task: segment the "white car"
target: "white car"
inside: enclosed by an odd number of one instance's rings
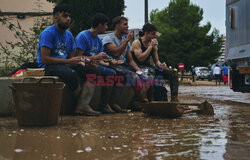
[[[207,67],[195,67],[194,69],[195,75],[197,80],[201,79],[202,80],[206,79],[210,79],[210,75],[209,70]]]

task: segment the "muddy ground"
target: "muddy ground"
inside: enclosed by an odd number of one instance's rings
[[[207,116],[191,113],[175,119],[159,118],[147,116],[140,112],[124,114],[104,115],[97,117],[74,116],[62,117],[56,126],[41,128],[29,128],[19,127],[15,118],[0,118],[0,160],[30,160],[47,159],[52,160],[56,159],[69,160],[87,159],[90,160],[119,160],[126,159],[130,160],[145,159],[153,160],[168,159],[236,159],[249,159],[250,155],[250,94],[236,93],[230,90],[228,86],[209,86],[180,86],[180,97],[181,101],[190,102],[200,102],[207,100],[213,105],[215,112],[215,116]]]

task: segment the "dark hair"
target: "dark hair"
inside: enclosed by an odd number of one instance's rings
[[[92,18],[92,27],[95,28],[100,24],[108,23],[108,17],[105,15],[101,13],[99,13],[95,14]]]
[[[122,20],[128,21],[129,20],[125,17],[121,16],[118,16],[113,19],[113,23],[114,27],[118,24],[121,23]]]
[[[62,12],[66,12],[71,14],[71,9],[65,4],[60,4],[62,5],[57,5],[53,10],[53,15],[55,15]]]
[[[142,27],[143,33],[148,32],[158,31],[157,30],[157,29],[155,25],[149,23],[145,23],[147,24],[144,24],[143,29]]]

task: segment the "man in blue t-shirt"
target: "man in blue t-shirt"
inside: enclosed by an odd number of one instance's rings
[[[103,52],[103,46],[102,41],[98,35],[98,34],[102,34],[105,33],[106,29],[108,28],[107,23],[108,25],[108,18],[103,14],[99,13],[92,17],[92,25],[90,29],[89,30],[85,30],[79,33],[76,38],[75,41],[75,55],[78,56],[85,56],[89,58],[91,60],[95,61],[99,64],[98,65],[97,69],[101,76],[105,78],[102,79],[106,79],[107,76],[115,76],[116,74],[115,70],[109,67],[118,64],[117,61],[112,61],[104,62],[103,58],[104,59],[107,58],[107,54]],[[101,112],[110,114],[111,113],[116,113],[113,111],[120,112],[126,112],[117,106],[119,105],[113,105],[111,95],[112,90],[113,86],[102,86],[101,91],[101,101],[99,107]],[[93,74],[86,69],[85,68],[85,73],[88,74]],[[89,86],[89,92],[93,87]],[[113,107],[114,110],[112,110]]]
[[[45,68],[45,76],[57,76],[65,82],[68,87],[72,90],[75,95],[79,94],[80,88],[80,77],[81,73],[77,72],[78,68],[85,66],[85,63],[81,61],[81,57],[74,57],[73,53],[73,49],[74,41],[71,32],[66,29],[70,26],[71,18],[71,11],[67,6],[63,5],[59,5],[54,8],[53,13],[55,24],[46,28],[39,36],[38,53],[38,57],[37,61],[40,68]]]
[[[221,70],[222,71],[222,75],[224,83],[225,86],[228,81],[228,69],[227,64],[223,64],[223,66]]]

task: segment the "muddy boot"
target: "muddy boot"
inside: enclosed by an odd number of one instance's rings
[[[111,98],[112,87],[102,87],[101,90],[101,96],[100,109],[102,113],[107,114],[113,114],[116,112],[112,110],[109,104],[110,96]]]
[[[176,102],[180,101],[178,99],[178,76],[176,72],[173,72],[171,77],[169,81],[170,81],[171,98],[171,102]]]
[[[139,90],[135,90],[135,99],[134,97],[135,101],[137,101],[143,103],[148,103],[149,102],[147,98],[147,91],[150,89],[146,86],[144,86]]]
[[[99,112],[94,110],[90,107],[89,103],[94,93],[94,91],[95,87],[93,86],[87,86],[86,84],[84,85],[79,97],[77,106],[76,111],[77,114],[91,116],[97,116],[101,113]]]
[[[125,109],[123,109],[117,104],[119,103],[117,103],[120,97],[120,93],[121,93],[123,88],[122,87],[118,87],[114,86],[112,89],[110,100],[110,104],[109,102],[111,108],[116,112],[119,113],[127,113],[129,112]]]
[[[81,87],[79,86],[73,91],[73,95],[76,97],[80,95],[79,94],[81,93]]]

